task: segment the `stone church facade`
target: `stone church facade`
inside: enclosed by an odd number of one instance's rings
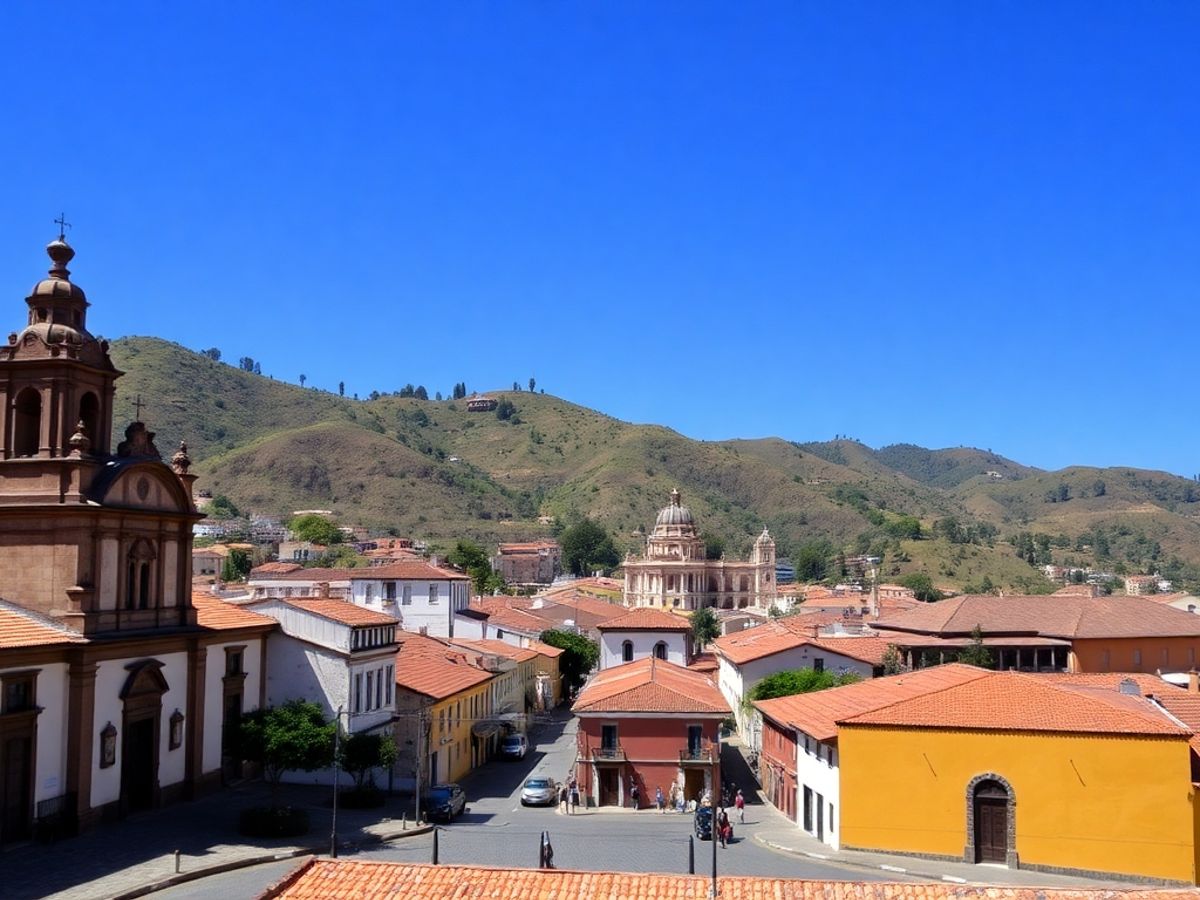
[[[624,563],[624,597],[627,605],[689,610],[707,607],[723,609],[755,608],[768,609],[776,597],[775,566],[775,544],[766,528],[755,541],[748,561],[712,560],[706,558],[706,547],[696,528],[691,511],[681,504],[679,491],[671,492],[670,504],[659,511],[654,529],[647,539],[645,555],[640,558],[628,557]]]
[[[274,622],[208,597],[193,598],[191,587],[192,524],[200,518],[192,502],[190,464],[184,445],[165,463],[144,423],[136,420],[124,430],[125,439],[112,448],[116,370],[105,342],[87,331],[88,301],[66,268],[75,254],[62,235],[46,247],[53,266],[27,297],[26,326],[0,345],[0,844],[25,839],[42,830],[84,827],[104,817],[189,797],[238,773],[228,753],[229,734],[243,713],[260,705],[266,636]]]

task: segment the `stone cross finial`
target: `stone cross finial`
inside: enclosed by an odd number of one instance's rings
[[[134,402],[135,410],[135,421],[141,421],[141,412],[145,405],[138,394]]]
[[[71,223],[65,221],[65,213],[60,213],[60,217],[54,220],[54,224],[59,225],[60,231],[59,240],[65,240],[65,229],[72,227]]]

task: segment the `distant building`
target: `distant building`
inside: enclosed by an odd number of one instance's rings
[[[398,618],[406,631],[420,631],[432,636],[455,637],[455,615],[468,607],[470,596],[470,580],[464,573],[435,566],[423,560],[413,560],[390,565],[349,570],[350,598],[357,604],[386,612]]]
[[[279,562],[265,564],[250,570],[247,586],[253,599],[326,597],[345,600],[350,594],[350,580],[352,573],[359,571],[346,568],[305,568],[298,565]]]
[[[1125,594],[1133,596],[1155,594],[1159,590],[1160,575],[1132,575],[1124,578]]]
[[[503,543],[498,545],[497,553],[492,560],[492,566],[507,583],[518,585],[550,585],[562,571],[561,549],[557,541],[543,541],[518,543]]]
[[[691,625],[684,616],[652,608],[637,608],[595,626],[600,633],[600,668],[605,669],[651,656],[686,667],[692,659]]]
[[[659,512],[654,529],[646,541],[646,552],[642,558],[627,557],[624,564],[625,581],[624,590],[625,602],[632,606],[650,606],[688,610],[709,607],[732,609],[750,606],[769,608],[776,598],[776,574],[775,543],[765,528],[753,545],[750,561],[707,560],[705,544],[699,535],[690,510],[680,503],[680,493],[676,490],[671,493],[670,504]]]
[[[467,399],[467,408],[469,412],[485,412],[494,410],[498,407],[498,402],[495,398],[484,396],[478,396]]]
[[[328,551],[328,547],[308,541],[297,541],[290,540],[279,543],[278,557],[279,561],[306,562],[317,559],[322,556]]]

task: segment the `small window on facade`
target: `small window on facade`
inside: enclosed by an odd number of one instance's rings
[[[362,683],[363,677],[361,673],[354,675],[354,693],[353,710],[356,712],[362,712]]]
[[[667,646],[665,642],[660,641],[655,645],[654,654],[659,660],[667,660]]]
[[[20,674],[22,675],[4,676],[3,681],[3,697],[1,713],[5,714],[29,711],[35,708],[35,696],[34,692],[36,675],[32,674]]]
[[[371,702],[373,691],[374,677],[374,673],[369,670],[366,674],[366,708],[368,711],[372,709]]]
[[[436,584],[431,584],[429,587],[429,605],[435,605],[438,603],[438,588]]]
[[[818,657],[814,658],[813,665],[814,671],[819,672],[823,672],[825,667],[823,658]]]
[[[411,605],[412,599],[412,586],[408,584],[405,584],[402,589],[402,605]]]
[[[390,665],[386,669],[385,704],[390,707],[393,701],[394,667]]]
[[[631,662],[633,659],[633,646],[631,641],[627,640],[622,643],[622,658],[623,662]]]
[[[387,582],[385,586],[386,590],[386,599],[390,601],[396,601],[396,582]]]
[[[375,709],[382,708],[383,702],[383,674],[384,670],[380,669],[376,679]]]
[[[235,676],[243,673],[243,649],[229,649],[226,653],[226,676]]]

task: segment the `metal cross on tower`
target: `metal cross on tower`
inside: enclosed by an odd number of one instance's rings
[[[54,220],[54,224],[60,225],[60,232],[59,239],[61,240],[65,238],[65,229],[72,227],[71,223],[65,221],[65,213],[60,213],[60,217]]]
[[[135,408],[135,421],[141,421],[141,410],[146,404],[143,403],[140,398],[140,393],[136,397],[134,404]]]

